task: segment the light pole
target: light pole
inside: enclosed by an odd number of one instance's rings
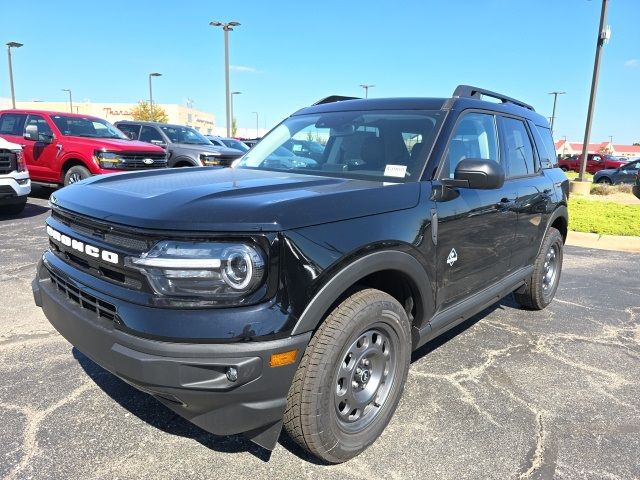
[[[226,111],[226,123],[227,137],[231,137],[231,101],[232,101],[230,92],[229,71],[229,59],[228,36],[228,32],[233,30],[235,27],[240,26],[240,23],[236,21],[225,23],[217,21],[212,21],[208,24],[214,27],[222,27],[224,32],[225,63],[225,89]]]
[[[233,96],[236,95],[242,94],[243,93],[239,91],[235,91],[230,93],[231,97],[230,107],[231,121],[231,125],[233,125]]]
[[[70,112],[73,113],[73,106],[72,97],[72,93],[70,89],[62,89],[62,91],[67,92],[68,92],[69,98],[70,108]]]
[[[549,94],[554,96],[553,107],[553,109],[550,124],[551,130],[551,132],[553,135],[555,116],[557,99],[558,95],[566,94],[566,92],[560,91],[554,91],[549,93]]]
[[[12,65],[11,48],[19,48],[23,46],[23,44],[16,42],[8,42],[7,44],[8,64],[10,84],[11,97],[12,101],[12,108],[14,109],[16,108],[15,97],[13,76]]]
[[[153,110],[153,104],[152,83],[152,77],[159,77],[163,75],[161,73],[153,72],[154,73],[150,73],[148,77],[149,81],[149,98],[150,116],[152,121],[156,120],[155,119],[155,116]]]
[[[252,112],[256,117],[256,139],[259,138],[259,117],[258,112]]]
[[[585,176],[592,120],[598,83],[601,53],[602,48],[608,41],[610,37],[610,28],[605,26],[608,3],[609,0],[602,0],[601,14],[597,39],[593,73],[588,111],[586,123],[579,176],[577,180],[581,182],[585,181]]]
[[[360,88],[361,86],[365,91],[365,98],[368,98],[368,92],[369,88],[371,88],[375,87],[375,85],[369,84],[360,84]]]

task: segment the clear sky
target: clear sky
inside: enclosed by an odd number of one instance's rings
[[[255,126],[253,111],[259,111],[261,127],[270,127],[292,112],[329,94],[364,95],[358,84],[375,84],[369,96],[449,96],[458,83],[472,84],[514,96],[534,105],[541,114],[551,116],[552,98],[546,92],[559,89],[568,92],[559,99],[556,124],[556,138],[566,135],[571,141],[583,138],[601,1],[597,0],[435,0],[396,1],[384,0],[266,1],[153,1],[113,0],[101,3],[74,0],[30,3],[0,0],[0,40],[24,42],[25,46],[14,52],[14,73],[17,100],[66,100],[61,88],[71,88],[75,99],[99,102],[135,102],[148,96],[147,73],[158,71],[164,75],[154,80],[154,101],[161,103],[185,103],[187,98],[193,99],[194,107],[215,113],[217,125],[224,125],[224,82],[223,31],[209,26],[209,20],[238,21],[243,24],[230,34],[231,88],[243,93],[235,97],[234,110],[240,127]],[[640,0],[610,0],[608,21],[612,29],[612,39],[605,48],[591,141],[607,140],[612,134],[615,143],[640,142]],[[0,97],[9,97],[6,59],[0,60]]]

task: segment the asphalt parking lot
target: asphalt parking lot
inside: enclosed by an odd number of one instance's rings
[[[42,223],[47,214],[47,191],[39,190],[20,218],[0,218],[0,426],[0,478],[147,478],[164,479],[187,478],[359,478],[367,480],[421,478],[455,479],[562,478],[623,479],[640,478],[640,283],[638,279],[640,255],[566,247],[563,275],[555,302],[543,312],[521,311],[509,297],[416,352],[401,405],[383,436],[362,455],[344,465],[332,466],[317,465],[283,435],[271,456],[239,436],[214,438],[92,363],[57,334],[32,300],[30,284],[38,257],[47,244]]]

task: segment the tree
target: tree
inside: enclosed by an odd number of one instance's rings
[[[232,137],[236,137],[237,131],[237,122],[236,118],[233,118],[232,121],[231,131],[231,135]]]
[[[632,144],[635,146],[640,146],[640,142],[636,142]]]
[[[154,103],[153,108],[153,113],[151,110],[148,102],[144,101],[140,101],[132,110],[131,112],[133,120],[144,121],[154,121],[164,123],[168,123],[168,116],[165,110],[159,105]]]

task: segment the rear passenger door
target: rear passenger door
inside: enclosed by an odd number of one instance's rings
[[[438,217],[437,238],[438,309],[442,310],[495,283],[509,270],[517,217],[513,208],[517,195],[512,182],[507,181],[501,189],[490,189],[452,188],[451,195],[435,202]],[[495,116],[491,113],[471,112],[463,115],[458,121],[449,140],[447,149],[437,174],[438,179],[453,178],[457,163],[466,158],[483,158],[502,163]]]
[[[551,204],[552,182],[544,176],[541,168],[540,159],[534,146],[533,134],[529,129],[529,125],[522,119],[513,117],[499,116],[499,121],[501,145],[506,168],[507,180],[516,191],[516,198],[513,208],[517,215],[517,220],[511,258],[511,268],[515,269],[531,265],[536,257],[542,236],[546,227],[545,216]]]

